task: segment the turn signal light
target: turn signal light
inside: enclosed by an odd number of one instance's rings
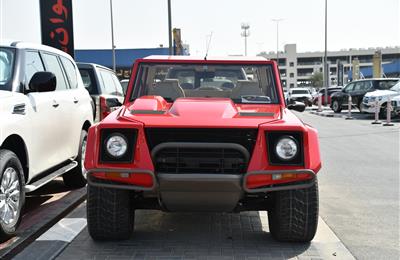
[[[116,172],[107,172],[109,173],[105,173],[105,177],[108,178],[129,178],[129,173],[125,173],[121,172],[122,173]]]
[[[250,175],[245,179],[247,188],[252,189],[261,187],[273,184],[279,184],[288,182],[293,181],[297,181],[304,180],[312,178],[312,176],[306,173],[277,173],[273,174],[254,174]]]
[[[137,173],[117,172],[103,172],[99,173],[94,173],[91,175],[97,178],[109,180],[122,183],[145,187],[152,187],[153,185],[153,178],[150,174],[146,173]]]
[[[297,174],[291,173],[284,173],[282,174],[273,174],[272,177],[273,180],[281,180],[292,179],[297,177]]]

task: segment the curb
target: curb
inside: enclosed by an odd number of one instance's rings
[[[308,113],[321,116],[326,117],[331,117],[342,118],[345,116],[341,115],[327,114],[323,112],[311,111]]]
[[[17,260],[34,259],[39,260],[51,260],[56,258],[76,237],[86,226],[86,218],[84,218],[86,211],[85,202],[80,204],[66,216],[60,220],[53,226],[40,236],[21,252],[12,259]]]
[[[23,220],[17,236],[11,239],[3,244],[4,248],[0,249],[0,259],[11,259],[20,252],[42,234],[85,200],[86,194],[86,188],[87,187],[71,191],[50,205],[36,209],[30,212],[30,217],[24,221],[24,218]]]

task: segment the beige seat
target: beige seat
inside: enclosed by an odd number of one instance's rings
[[[168,99],[174,100],[180,97],[185,97],[185,94],[183,90],[179,85],[179,81],[176,79],[165,79],[164,81],[156,83],[155,87],[149,89],[149,91],[148,95],[152,95],[161,96],[165,98],[170,98]]]
[[[253,95],[262,96],[264,95],[262,91],[259,86],[259,84],[258,82],[243,80],[238,80],[235,88],[233,89],[232,90],[231,98],[234,99],[241,99],[241,96],[248,95]]]

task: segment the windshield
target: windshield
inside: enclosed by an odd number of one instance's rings
[[[391,88],[390,89],[390,90],[398,92],[400,92],[400,81],[399,81]]]
[[[230,98],[236,103],[279,103],[275,82],[271,65],[248,65],[244,66],[223,64],[152,64],[143,64],[140,66],[134,89],[135,90],[131,99],[147,95],[156,95],[161,96],[168,102],[172,102],[176,99],[182,97],[211,98]]]
[[[14,49],[6,48],[0,48],[0,90],[6,90],[11,91],[12,87],[11,83],[13,75],[13,66],[14,62],[15,50]]]
[[[375,82],[374,80],[375,88],[377,89],[384,90],[388,90],[395,85],[398,81],[399,80],[376,80]]]
[[[129,81],[127,80],[123,80],[120,82],[123,89],[124,95],[126,95],[127,90]]]
[[[305,90],[292,90],[292,92],[290,93],[295,94],[309,94],[309,91]]]
[[[98,94],[98,91],[96,82],[94,74],[92,69],[87,69],[79,68],[79,71],[84,85],[87,90],[91,95]]]

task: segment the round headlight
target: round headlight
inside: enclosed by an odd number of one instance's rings
[[[287,136],[283,136],[277,143],[275,150],[278,157],[282,160],[283,160],[287,161],[292,159],[296,156],[298,152],[298,147],[297,142],[293,137]]]
[[[127,149],[127,142],[126,138],[123,135],[119,134],[112,134],[106,141],[106,150],[109,155],[116,158],[120,158],[121,157],[126,153]]]

